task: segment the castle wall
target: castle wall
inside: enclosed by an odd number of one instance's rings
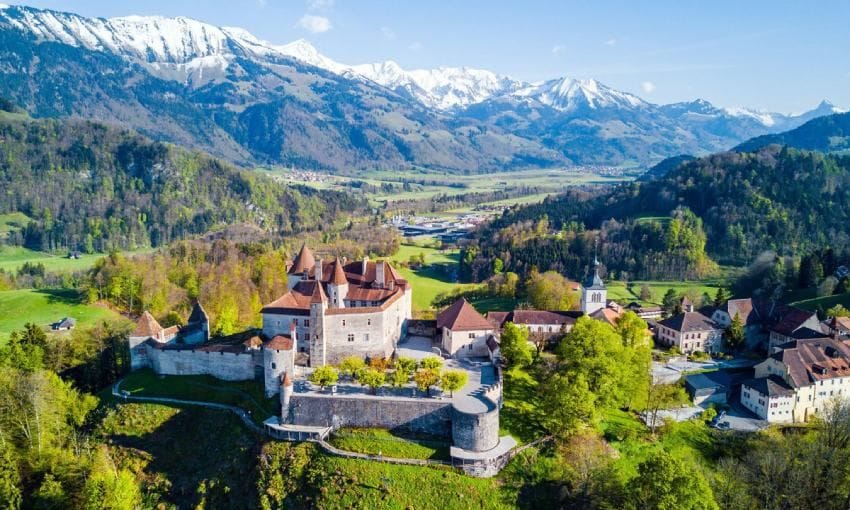
[[[406,322],[410,317],[410,293],[406,291],[403,296],[391,304],[386,309],[372,312],[360,313],[353,309],[344,313],[326,313],[323,323],[326,347],[327,364],[336,364],[343,358],[350,355],[377,357],[389,357],[404,334]]]
[[[375,427],[393,430],[402,430],[449,436],[451,432],[452,408],[451,402],[430,399],[376,398],[348,397],[338,395],[330,396],[304,395],[294,394],[291,399],[290,416],[293,424],[319,426]]]
[[[168,349],[169,350],[155,349],[148,346],[147,353],[150,362],[150,366],[157,374],[168,375],[208,375],[225,380],[254,380],[255,374],[254,366],[260,361],[255,358],[253,352],[235,353]]]
[[[486,344],[486,340],[489,335],[493,333],[493,329],[469,331],[452,331],[447,328],[443,328],[442,345],[443,349],[450,355],[457,358],[472,357],[489,357],[489,350]]]
[[[150,360],[148,354],[148,349],[146,343],[147,337],[129,337],[128,341],[131,361],[131,370],[137,370],[142,368],[151,367]]]
[[[263,334],[266,338],[271,339],[278,335],[289,335],[291,331],[291,326],[293,319],[296,323],[296,331],[298,338],[308,338],[311,330],[309,326],[311,317],[308,315],[298,315],[280,314],[262,313]],[[306,344],[299,347],[306,351],[308,347]]]

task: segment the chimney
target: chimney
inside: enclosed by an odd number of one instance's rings
[[[322,281],[323,273],[323,263],[322,259],[318,259],[315,266],[315,270],[314,272],[316,281]]]
[[[376,263],[376,282],[379,288],[383,288],[385,283],[385,261],[380,261]]]
[[[362,262],[362,266],[361,273],[364,277],[366,275],[368,264],[369,259],[368,256],[364,256],[364,258]]]

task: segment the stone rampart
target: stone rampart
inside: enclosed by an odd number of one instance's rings
[[[394,398],[380,397],[348,397],[337,395],[331,396],[294,394],[291,400],[291,421],[296,425],[347,427],[374,427],[400,431],[423,432],[435,435],[451,436],[452,409],[452,402],[429,399]]]

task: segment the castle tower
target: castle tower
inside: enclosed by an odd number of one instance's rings
[[[310,366],[314,367],[326,365],[326,360],[325,323],[325,314],[328,304],[328,299],[320,283],[315,282],[310,302],[310,336],[308,341],[310,358]]]
[[[305,242],[302,246],[292,265],[288,271],[288,287],[290,290],[306,277],[309,272],[316,264],[314,256],[311,250],[307,247]]]
[[[331,308],[345,308],[344,300],[348,293],[348,281],[345,275],[340,259],[337,258],[333,264],[331,271],[331,277],[328,283],[328,295]]]
[[[209,319],[208,315],[200,303],[196,301],[184,328],[184,341],[191,344],[208,342],[210,336]]]
[[[294,384],[289,371],[284,373],[282,380],[280,392],[281,412],[281,423],[290,423],[290,413],[291,399],[294,392]]]
[[[598,258],[594,257],[592,274],[590,275],[582,286],[581,305],[581,311],[589,315],[605,307],[607,302],[607,289],[599,274],[599,263]]]

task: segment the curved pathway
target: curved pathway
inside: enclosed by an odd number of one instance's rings
[[[230,411],[237,415],[248,428],[257,434],[268,436],[267,432],[253,421],[248,413],[239,407],[212,402],[159,397],[134,396],[121,393],[120,386],[123,381],[123,377],[113,385],[111,393],[115,397],[125,401],[160,403],[197,406]],[[311,439],[307,441],[316,443],[327,453],[341,457],[376,461],[394,464],[415,465],[423,466],[432,465],[451,465],[450,461],[430,459],[418,459],[391,457],[347,451],[335,447],[323,439]],[[552,436],[546,436],[509,451],[511,458],[529,448],[552,439]]]
[[[145,402],[156,403],[167,403],[185,405],[190,405],[230,411],[237,415],[249,429],[256,433],[265,435],[263,428],[257,425],[246,411],[238,407],[224,404],[202,401],[189,400],[160,397],[134,396],[121,393],[120,386],[123,381],[123,378],[114,384],[112,388],[112,395],[125,401]]]

